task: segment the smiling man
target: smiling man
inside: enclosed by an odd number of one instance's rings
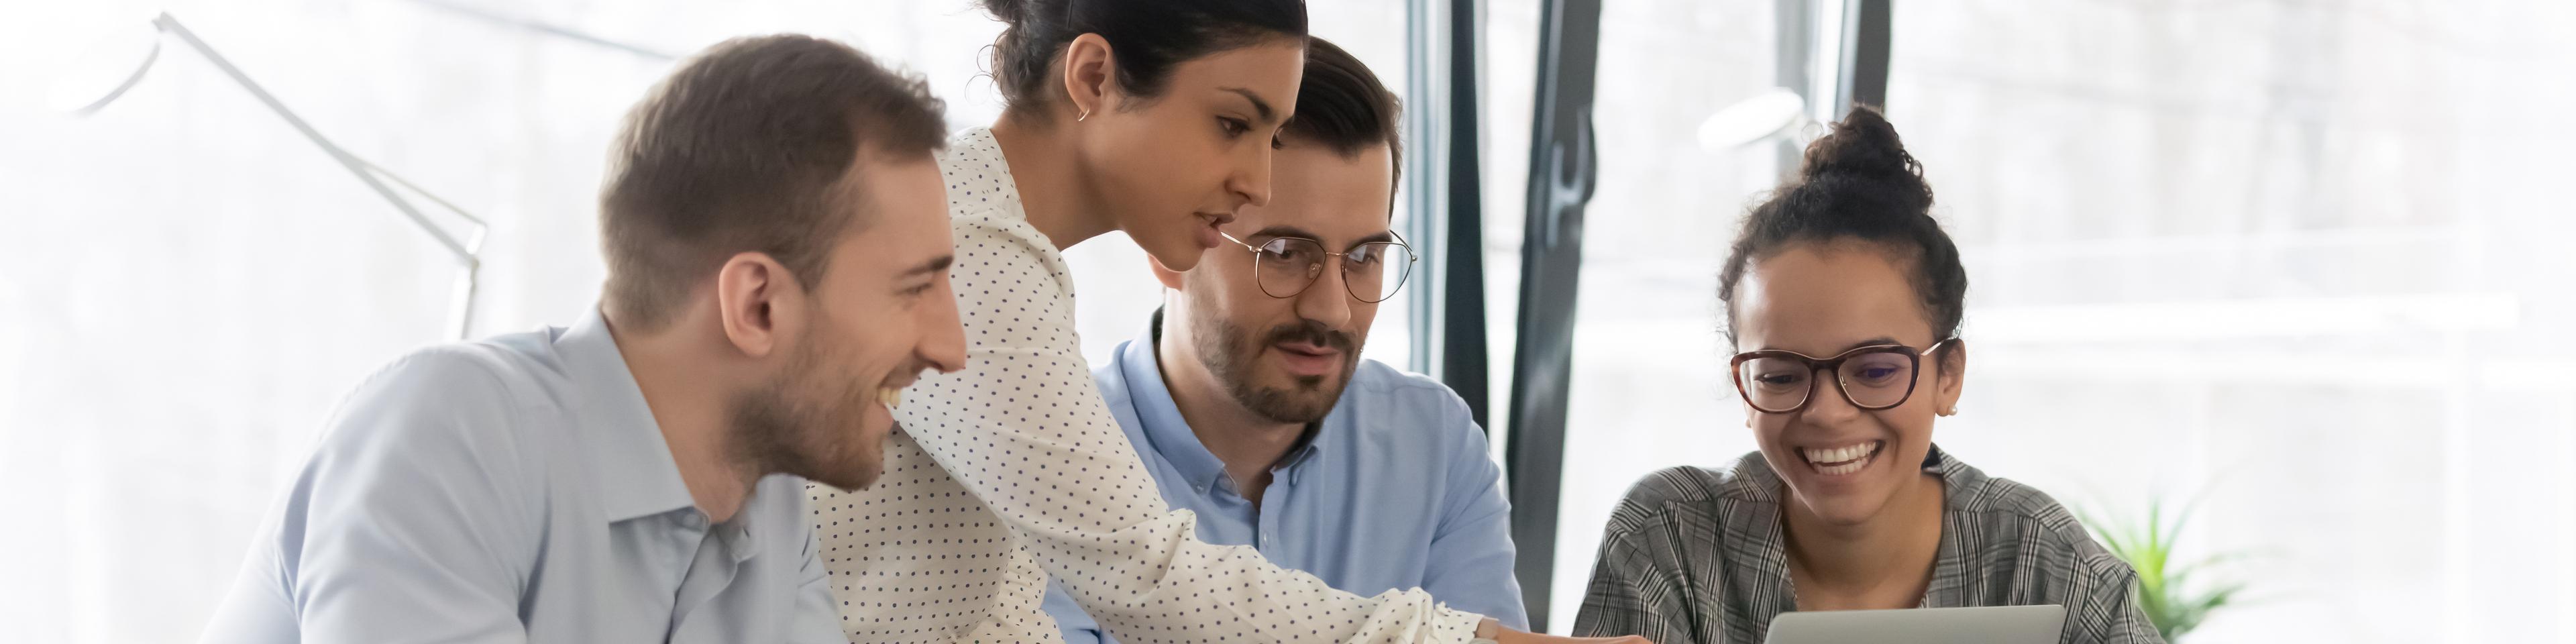
[[[926,369],[961,369],[965,345],[947,274],[952,255],[943,184],[931,155],[942,144],[940,106],[919,81],[889,73],[849,46],[798,35],[727,41],[688,62],[633,111],[613,156],[600,207],[608,273],[603,302],[571,326],[421,350],[386,367],[351,393],[255,544],[239,580],[205,636],[207,642],[844,642],[805,503],[805,481],[859,489],[878,479],[898,393]]]
[[[1293,120],[1282,130],[1272,170],[1273,196],[1268,205],[1249,207],[1223,229],[1226,239],[1186,273],[1151,267],[1167,290],[1165,306],[1141,336],[1124,343],[1094,375],[1111,409],[1172,507],[1195,512],[1199,537],[1210,543],[1251,546],[1280,566],[1309,572],[1338,589],[1362,595],[1419,587],[1454,608],[1492,616],[1507,627],[1526,628],[1526,614],[1515,579],[1506,500],[1483,433],[1460,398],[1434,380],[1359,357],[1378,307],[1402,286],[1415,257],[1389,226],[1399,156],[1395,98],[1352,55],[1318,38],[1312,41]],[[1060,588],[1045,603],[1070,643],[1110,639]]]

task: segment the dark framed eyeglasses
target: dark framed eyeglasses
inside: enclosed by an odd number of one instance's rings
[[[1378,303],[1392,297],[1406,281],[1411,267],[1418,258],[1398,234],[1393,241],[1369,242],[1358,244],[1343,252],[1331,252],[1318,240],[1296,237],[1272,238],[1259,245],[1248,243],[1221,231],[1219,235],[1253,253],[1255,279],[1263,292],[1271,297],[1285,299],[1300,295],[1321,276],[1328,261],[1338,257],[1345,288],[1354,298],[1366,303]]]
[[[1817,358],[1786,350],[1761,350],[1739,353],[1729,361],[1734,384],[1746,403],[1757,411],[1774,414],[1796,413],[1806,407],[1813,398],[1817,373],[1832,373],[1843,396],[1855,407],[1866,410],[1888,409],[1905,403],[1917,386],[1921,358],[1936,352],[1957,339],[1951,337],[1920,350],[1897,344],[1857,347],[1828,358]]]

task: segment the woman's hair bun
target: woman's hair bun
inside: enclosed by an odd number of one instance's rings
[[[979,0],[979,4],[988,12],[1001,21],[1015,26],[1023,20],[1030,4],[1029,0]]]
[[[1906,271],[1936,338],[1957,337],[1963,319],[1967,277],[1955,243],[1928,211],[1934,198],[1919,163],[1905,148],[1894,127],[1873,107],[1855,107],[1823,137],[1807,145],[1801,169],[1751,210],[1730,250],[1720,280],[1719,299],[1727,304],[1728,340],[1734,342],[1736,290],[1754,262],[1794,243],[1851,240],[1884,246]]]
[[[1842,120],[1834,124],[1829,134],[1808,145],[1800,173],[1802,182],[1814,182],[1830,177],[1883,182],[1909,197],[1904,201],[1918,208],[1928,206],[1932,200],[1931,190],[1922,175],[1920,163],[1905,149],[1896,130],[1876,108],[1856,105]]]
[[[1050,113],[1043,108],[1066,93],[1053,77],[1061,71],[1055,65],[1073,41],[1085,35],[1097,35],[1113,52],[1112,77],[1120,91],[1141,98],[1160,97],[1177,65],[1214,53],[1274,40],[1302,43],[1308,34],[1303,0],[976,0],[981,7],[1006,25],[993,42],[989,72],[1005,102],[1005,114],[1046,122]]]

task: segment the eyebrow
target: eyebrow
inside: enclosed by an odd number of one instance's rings
[[[1234,93],[1241,96],[1251,103],[1259,118],[1265,125],[1275,123],[1279,120],[1276,111],[1271,104],[1256,93],[1246,88],[1234,87],[1219,87],[1220,90]]]
[[[1289,225],[1280,224],[1268,226],[1255,232],[1250,236],[1259,237],[1298,237],[1310,239],[1319,239],[1319,236],[1309,231]]]
[[[949,268],[954,263],[954,255],[948,255],[939,257],[923,263],[902,273],[902,277],[909,277],[940,272]]]
[[[1821,357],[1829,357],[1864,347],[1891,345],[1904,346],[1901,342],[1890,337],[1877,337],[1853,343]],[[1773,350],[1788,351],[1784,349],[1780,349],[1773,347],[1763,347],[1755,350],[1762,351],[1769,351]]]
[[[1309,239],[1321,242],[1321,236],[1291,225],[1280,224],[1269,226],[1254,232],[1247,237],[1268,237],[1273,238],[1292,237]],[[1393,241],[1395,235],[1391,229],[1359,238],[1351,243],[1346,249],[1369,243]]]
[[[1846,352],[1863,347],[1890,345],[1904,346],[1901,342],[1895,339],[1888,337],[1878,337],[1854,343],[1845,347],[1836,353]]]

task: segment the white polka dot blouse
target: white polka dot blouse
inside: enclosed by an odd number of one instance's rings
[[[998,144],[987,129],[960,132],[941,156],[958,256],[952,276],[970,353],[966,370],[926,377],[909,390],[895,415],[900,427],[888,444],[886,472],[872,489],[850,492],[810,485],[811,509],[847,636],[854,642],[1058,642],[1061,634],[1040,608],[1050,574],[1115,637],[1131,644],[1202,642],[1467,642],[1482,616],[1442,607],[1419,588],[1362,597],[1334,589],[1309,574],[1277,567],[1248,547],[1211,545],[1195,538],[1194,514],[1168,507],[1098,393],[1075,332],[1073,282],[1059,249],[1029,224]]]

